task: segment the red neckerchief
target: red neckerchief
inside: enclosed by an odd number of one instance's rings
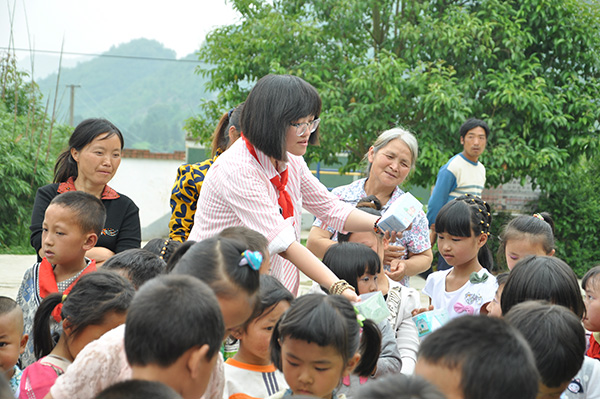
[[[77,191],[74,184],[74,177],[69,177],[67,181],[59,184],[57,191],[60,195],[61,194],[68,191]],[[113,189],[107,185],[106,185],[101,195],[100,199],[116,199],[121,196]]]
[[[289,194],[286,190],[286,186],[288,179],[288,170],[287,168],[282,172],[280,174],[281,178],[277,175],[270,179],[271,182],[274,186],[279,192],[278,204],[281,208],[284,219],[294,216],[294,212],[293,203]],[[241,136],[247,148],[251,154],[257,161],[260,165],[260,162],[257,156],[254,146],[247,140],[243,134]]]
[[[597,333],[592,333],[590,337],[590,346],[586,354],[589,357],[597,359],[600,359],[600,343],[597,341],[596,336]]]
[[[44,257],[39,267],[39,281],[40,297],[44,298],[50,294],[58,292],[58,289],[53,267],[48,260]],[[96,264],[95,260],[91,260],[89,264],[75,280],[63,291],[63,295],[68,295],[72,288],[81,276],[90,272],[96,271]],[[53,318],[59,323],[61,319],[62,303],[58,304],[52,312]]]

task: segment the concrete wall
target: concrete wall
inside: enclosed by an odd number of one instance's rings
[[[182,160],[126,158],[124,157],[117,172],[109,185],[119,192],[125,194],[133,200],[140,210],[140,219],[142,230],[142,237],[144,241],[156,238],[168,236],[168,222],[170,215],[169,197],[177,173],[177,169],[183,162]]]

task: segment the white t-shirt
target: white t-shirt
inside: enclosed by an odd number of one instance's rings
[[[497,289],[497,285],[496,278],[485,269],[475,273],[480,280],[486,276],[485,281],[474,283],[468,281],[460,288],[454,291],[446,292],[446,277],[454,268],[436,272],[429,275],[422,291],[431,298],[431,303],[435,309],[446,309],[450,319],[460,316],[471,314],[476,315],[480,313],[480,308],[485,304],[493,300]]]
[[[600,360],[585,356],[583,364],[580,370],[566,389],[561,396],[561,399],[596,399],[600,398]]]

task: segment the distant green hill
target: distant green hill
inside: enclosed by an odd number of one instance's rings
[[[201,99],[213,98],[212,94],[206,92],[204,88],[205,79],[193,72],[200,62],[183,62],[125,58],[96,57],[89,61],[83,62],[72,68],[66,68],[61,71],[56,114],[58,121],[68,123],[70,90],[66,86],[73,84],[82,86],[75,90],[74,124],[91,117],[104,117],[116,124],[124,132],[126,148],[148,149],[154,152],[168,152],[185,149],[183,126],[185,119],[198,113]],[[175,52],[153,40],[138,39],[112,48],[103,54],[139,57],[176,59]],[[50,97],[48,112],[51,113],[56,85],[56,73],[37,82],[43,94]],[[196,55],[190,54],[184,60],[196,60]]]

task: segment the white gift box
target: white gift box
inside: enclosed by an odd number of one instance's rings
[[[377,225],[384,231],[393,231],[400,232],[406,230],[413,221],[420,210],[422,210],[423,205],[411,194],[407,192],[400,196],[384,213]]]

